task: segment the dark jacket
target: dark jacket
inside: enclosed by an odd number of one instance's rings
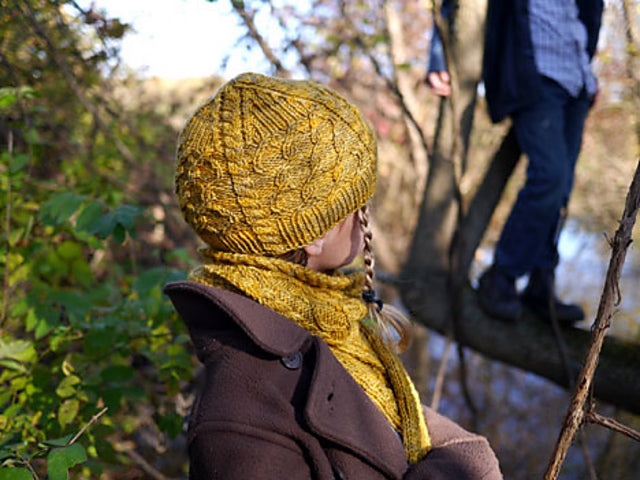
[[[514,111],[535,102],[540,98],[542,79],[537,70],[531,36],[528,9],[529,0],[490,0],[488,5],[483,65],[483,78],[491,121],[498,122]],[[603,8],[603,0],[577,0],[580,21],[585,25],[587,32],[587,50],[590,58],[595,54]]]
[[[165,291],[188,326],[198,357],[205,364],[204,384],[192,411],[188,439],[190,463],[190,479],[367,479],[501,479],[498,463],[485,438],[469,433],[431,410],[425,412],[434,447],[421,463],[408,470],[401,440],[386,419],[334,356],[326,343],[284,317],[242,296],[191,282],[176,282],[166,286]]]
[[[529,0],[489,0],[487,14],[483,64],[483,77],[490,116],[493,122],[499,122],[514,111],[535,102],[540,98],[542,79],[536,68],[528,14]],[[585,25],[588,37],[587,48],[590,59],[595,54],[601,22],[603,7],[603,0],[577,0],[580,21]],[[440,38],[434,29],[429,65],[429,71],[439,71],[445,67]],[[443,15],[449,15],[451,8],[451,0],[443,0]]]

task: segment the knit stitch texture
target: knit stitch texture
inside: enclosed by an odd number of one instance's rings
[[[399,359],[391,350],[388,343],[363,320],[367,313],[367,309],[361,297],[364,274],[358,273],[345,276],[338,272],[326,274],[280,259],[248,254],[235,254],[207,249],[200,250],[207,262],[194,270],[190,276],[191,280],[214,287],[230,290],[248,297],[284,316],[325,341],[335,356],[389,421],[396,431],[401,435],[407,458],[411,463],[417,463],[430,449],[430,440],[417,391]]]
[[[226,84],[191,117],[179,138],[176,173],[176,191],[185,219],[206,243],[218,250],[240,253],[281,254],[308,245],[365,203],[373,194],[376,178],[376,153],[373,133],[358,110],[334,91],[312,82],[275,79],[256,74],[242,74]]]

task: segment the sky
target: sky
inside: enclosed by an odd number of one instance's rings
[[[121,55],[125,63],[146,76],[155,76],[174,79],[218,75],[229,78],[245,71],[268,73],[268,65],[259,52],[249,50],[236,44],[244,31],[240,26],[238,17],[234,15],[227,0],[211,2],[204,0],[93,0],[96,7],[107,12],[108,16],[118,18],[122,21],[133,25],[133,31],[126,35],[122,44]],[[224,56],[230,56],[226,68],[222,70]],[[92,1],[78,2],[86,9]]]

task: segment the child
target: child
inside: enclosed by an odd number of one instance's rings
[[[417,392],[390,344],[389,325],[405,340],[406,322],[377,299],[372,288],[373,261],[366,203],[373,194],[376,180],[376,151],[374,135],[357,109],[332,90],[311,82],[283,80],[245,73],[228,82],[192,116],[180,136],[177,155],[176,192],[185,219],[207,245],[201,252],[206,262],[191,273],[190,281],[170,284],[164,289],[188,327],[200,360],[205,364],[204,384],[191,416],[188,442],[191,479],[401,479],[501,479],[496,458],[484,438],[469,433],[420,404]],[[351,261],[363,250],[366,274],[344,275],[335,270]]]

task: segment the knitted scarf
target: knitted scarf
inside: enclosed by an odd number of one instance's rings
[[[407,459],[412,463],[419,461],[430,449],[430,440],[417,392],[399,359],[392,351],[387,343],[363,320],[367,313],[367,308],[361,298],[363,275],[359,273],[347,275],[336,272],[327,275],[281,259],[250,254],[225,253],[204,247],[201,251],[207,262],[193,271],[190,276],[192,281],[242,294],[286,317],[327,343],[336,357],[401,436]]]

